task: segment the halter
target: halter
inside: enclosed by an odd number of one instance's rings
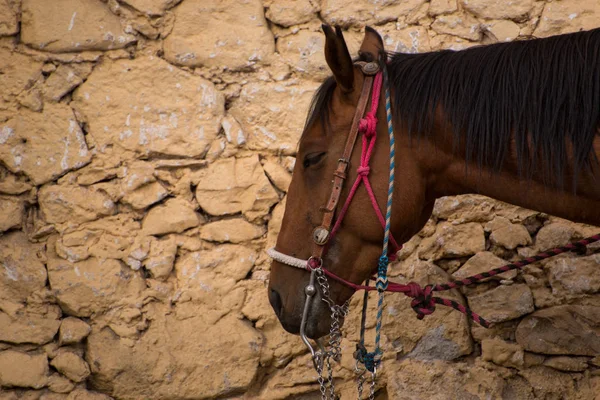
[[[388,288],[387,271],[389,260],[395,258],[395,252],[400,249],[390,232],[390,225],[395,163],[394,164],[395,144],[391,119],[390,100],[386,71],[376,62],[355,62],[365,76],[361,92],[350,130],[345,143],[344,150],[339,160],[335,171],[331,193],[325,206],[320,208],[323,213],[322,224],[312,231],[313,244],[312,255],[308,260],[299,259],[282,253],[274,249],[268,249],[268,255],[277,261],[297,268],[306,269],[311,272],[309,283],[305,289],[306,297],[300,329],[301,338],[310,351],[321,381],[322,365],[319,365],[319,357],[324,351],[320,343],[321,353],[313,348],[305,332],[309,309],[316,291],[315,283],[318,282],[322,289],[323,300],[328,303],[332,311],[332,320],[335,325],[339,317],[344,314],[343,308],[336,307],[329,297],[329,288],[325,276],[329,277],[356,290],[373,290],[370,286],[357,285],[342,278],[323,267],[323,259],[330,241],[336,234],[360,184],[364,183],[376,215],[384,230],[384,237],[381,255],[379,261],[376,287],[379,293],[377,324],[376,347],[374,352],[367,353],[364,344],[364,327],[361,331],[361,340],[356,354],[357,362],[363,363],[366,369],[373,374],[372,391],[377,367],[383,353],[380,348],[380,333],[384,291]],[[384,81],[386,89],[386,105],[388,128],[390,143],[390,172],[386,216],[382,214],[368,177],[370,170],[369,165],[376,141],[377,113],[381,91]],[[344,183],[347,178],[347,171],[359,132],[363,133],[360,164],[357,170],[358,175],[334,224],[334,219]],[[371,93],[371,108],[363,118],[369,99]],[[389,254],[390,240],[394,251]],[[359,392],[362,391],[362,382],[359,383]],[[333,345],[335,357],[335,341]]]

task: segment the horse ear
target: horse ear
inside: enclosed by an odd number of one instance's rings
[[[380,56],[384,51],[384,45],[383,40],[376,30],[366,25],[365,30],[365,36],[360,48],[359,54],[368,58],[368,61],[375,61],[379,60]]]
[[[331,26],[323,23],[322,28],[326,36],[325,53],[326,62],[331,70],[338,85],[344,93],[348,93],[353,90],[354,76],[354,70],[353,63],[351,58],[340,27],[336,26],[334,31]]]

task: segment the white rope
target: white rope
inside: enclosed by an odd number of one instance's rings
[[[302,269],[308,269],[307,265],[309,260],[304,260],[284,254],[278,251],[273,248],[267,249],[267,254],[273,259],[281,263],[294,267]]]

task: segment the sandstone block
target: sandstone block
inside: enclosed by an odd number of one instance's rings
[[[60,65],[47,79],[44,84],[44,94],[46,99],[52,101],[57,102],[68,93],[69,93],[82,83],[87,74],[80,73],[75,69],[67,65]],[[91,71],[91,66],[88,70]]]
[[[25,343],[44,344],[52,341],[58,330],[60,325],[60,320],[51,317],[47,318],[40,316],[19,314],[13,317],[0,311],[0,341],[5,342],[19,344]]]
[[[440,34],[446,34],[456,36],[473,41],[478,41],[481,36],[480,24],[478,20],[467,13],[458,13],[460,14],[442,15],[437,17],[431,27],[434,31]]]
[[[560,371],[571,372],[582,372],[586,370],[589,366],[588,362],[589,358],[585,357],[575,357],[559,356],[557,357],[551,357],[545,360],[543,364],[545,366],[553,368]]]
[[[265,19],[261,0],[250,0],[242,2],[234,0],[186,0],[174,9],[175,19],[175,25],[172,32],[164,41],[165,56],[170,62],[181,65],[190,66],[226,67],[235,70],[253,65],[268,58],[274,51],[274,39]]]
[[[53,373],[48,379],[48,389],[55,393],[62,393],[66,394],[72,391],[75,387],[75,385],[72,381],[57,373]],[[64,396],[66,399],[66,395]],[[42,400],[44,399],[39,399]]]
[[[590,30],[598,27],[598,20],[600,17],[600,3],[596,2],[583,2],[576,0],[561,0],[563,1],[549,3],[545,5],[538,25],[534,32],[534,36],[539,37],[545,37],[584,30]]]
[[[268,177],[279,190],[286,192],[291,182],[291,175],[287,171],[281,164],[272,161],[268,161],[262,166],[265,172]]]
[[[4,299],[16,302],[20,302],[24,303],[29,296],[33,293],[44,288],[46,283],[47,273],[41,258],[43,251],[43,244],[35,244],[29,242],[26,235],[22,232],[11,232],[0,237],[0,299]]]
[[[428,11],[429,15],[434,16],[445,14],[450,14],[458,10],[457,0],[432,0]]]
[[[198,180],[196,192],[196,198],[202,209],[211,215],[226,215],[241,212],[250,220],[267,216],[271,206],[278,201],[278,196],[265,175],[257,156],[251,157],[222,159],[215,162],[202,172]]]
[[[51,361],[50,365],[54,367],[59,372],[71,380],[77,383],[84,381],[90,374],[90,370],[88,364],[79,356],[72,352],[66,351],[60,353]]]
[[[548,272],[548,278],[554,295],[582,295],[588,293],[593,293],[600,292],[600,275],[597,270],[600,264],[600,254],[595,254],[587,257],[569,258],[562,258],[550,260],[544,267]]]
[[[166,239],[161,240],[153,238],[150,245],[149,256],[143,262],[144,267],[148,270],[151,276],[157,279],[161,279],[162,280],[167,279],[173,269],[175,259],[177,252],[177,242],[175,238],[170,236]]]
[[[523,367],[525,363],[524,358],[524,352],[520,345],[514,343],[510,343],[498,338],[492,338],[490,339],[483,339],[481,343],[482,349],[482,359],[486,361],[490,361],[498,365],[515,368]]]
[[[478,361],[474,363],[454,362],[435,360],[430,361],[410,360],[403,360],[392,370],[387,390],[389,400],[403,400],[407,398],[406,394],[410,393],[413,399],[442,399],[446,398],[465,399],[500,398],[504,396],[505,386],[508,386],[503,378],[489,368],[489,364]]]
[[[252,269],[257,257],[255,252],[245,247],[237,245],[222,245],[213,249],[189,253],[177,259],[175,265],[175,271],[179,287],[183,289],[199,291],[203,294],[209,294],[213,300],[215,294],[224,294],[229,293],[236,283],[245,278]]]
[[[436,218],[451,221],[458,223],[475,222],[481,222],[488,221],[493,218],[495,205],[493,200],[479,195],[462,195],[458,196],[448,196],[436,199],[432,215]]]
[[[223,242],[240,243],[261,237],[265,232],[265,227],[254,225],[240,218],[235,219],[222,220],[209,223],[203,226],[200,235],[201,239],[214,242]]]
[[[444,258],[457,258],[472,255],[485,250],[485,240],[483,228],[477,223],[469,223],[458,225],[454,225],[444,222],[437,225],[435,234],[426,238],[420,243],[419,248],[420,257],[426,259],[438,260]]]
[[[163,235],[169,233],[180,233],[190,228],[195,227],[200,225],[202,221],[200,217],[188,202],[179,198],[174,198],[169,200],[165,203],[152,208],[146,215],[142,224],[142,229],[145,234],[150,235]]]
[[[282,55],[283,60],[293,69],[309,79],[317,81],[322,81],[331,74],[324,57],[324,49],[325,39],[322,32],[316,32],[308,30],[300,30],[297,33],[277,39],[277,52]]]
[[[496,19],[520,19],[527,16],[532,9],[533,8],[534,0],[525,0],[506,2],[501,2],[494,0],[460,0],[461,4],[464,8],[464,9],[481,18]]]
[[[169,191],[160,183],[155,181],[155,182],[150,183],[139,187],[127,194],[121,199],[121,202],[131,205],[135,210],[142,210],[162,200],[169,195]]]
[[[24,211],[24,202],[17,197],[7,196],[0,196],[0,233],[15,228],[20,228],[22,222]]]
[[[121,48],[136,40],[134,36],[125,33],[118,16],[112,14],[106,4],[92,0],[58,0],[50,2],[43,0],[23,0],[22,5],[21,30],[21,40],[30,46],[38,49],[53,52],[67,52],[91,50],[107,50]]]
[[[517,318],[534,311],[533,297],[531,291],[527,285],[523,284],[515,284],[508,286],[501,286],[486,292],[468,297],[469,305],[473,311],[492,323],[505,321]]]
[[[105,192],[97,190],[93,187],[48,185],[41,188],[38,195],[39,199],[40,208],[46,221],[50,223],[62,224],[67,222],[76,224],[95,220],[99,218],[113,214],[115,210],[115,205]]]
[[[276,24],[288,27],[305,23],[313,19],[317,18],[317,14],[320,10],[320,3],[315,0],[270,0],[263,3],[267,7],[266,18]]]
[[[494,255],[493,253],[485,251],[486,252],[479,252],[472,257],[459,269],[453,273],[453,277],[457,279],[461,279],[475,275],[508,264],[508,262]],[[502,279],[508,280],[513,279],[517,276],[517,270],[513,270],[494,276],[496,277],[487,278],[481,281],[482,282],[497,279],[495,280]]]
[[[516,340],[525,350],[543,354],[593,356],[600,354],[600,311],[598,307],[590,306],[562,305],[537,311],[520,322],[516,331]]]
[[[233,117],[228,115],[223,118],[222,122],[222,126],[228,143],[232,143],[238,146],[243,146],[246,142],[246,137],[238,121]]]
[[[42,76],[42,62],[33,60],[26,56],[12,51],[1,46],[0,51],[0,71],[4,72],[0,76],[0,109],[5,108],[4,102],[14,101],[19,94],[32,87],[35,82]],[[0,128],[0,145],[4,144],[8,133]]]
[[[525,246],[532,243],[531,237],[525,227],[520,224],[514,224],[504,217],[497,217],[485,226],[486,231],[491,231],[490,239],[491,243],[503,247],[507,249],[512,250],[519,246]]]
[[[417,9],[426,1],[424,0],[393,0],[374,3],[368,0],[361,0],[350,2],[342,0],[323,0],[321,6],[321,15],[327,23],[344,27],[360,27],[366,25],[379,25],[386,22],[396,21],[399,17],[404,16]]]
[[[382,37],[384,41],[385,49],[389,51],[408,53],[412,54],[417,53],[431,51],[429,34],[426,28],[419,26],[410,26],[406,28],[398,30],[395,26],[395,24],[389,24],[382,27],[381,30]]]
[[[11,173],[2,167],[0,167],[0,193],[11,195],[18,195],[28,191],[33,187],[32,185],[25,177],[16,175]],[[0,74],[0,79],[2,77]]]
[[[539,230],[536,236],[535,245],[537,249],[542,251],[549,250],[553,248],[566,245],[572,240],[575,230],[573,225],[561,222],[554,222],[545,225]]]
[[[49,244],[48,257],[48,274],[50,286],[55,293],[59,304],[64,311],[72,316],[88,317],[94,313],[102,312],[118,304],[137,301],[138,296],[146,288],[141,274],[124,266],[120,261],[112,259],[101,259],[92,257],[84,261],[73,263],[57,257],[52,250],[51,244]]]
[[[508,20],[495,20],[482,24],[483,28],[490,34],[499,42],[509,42],[515,40],[519,36],[520,32],[520,28],[517,24],[512,21]]]
[[[91,331],[91,327],[85,322],[80,319],[72,317],[67,317],[61,321],[59,333],[59,343],[62,345],[75,344],[80,342],[88,336]]]
[[[181,1],[179,0],[124,0],[123,2],[146,14],[151,15],[163,15],[165,11],[171,8],[175,5]]]
[[[219,132],[224,111],[224,99],[211,82],[174,67],[159,58],[150,57],[133,60],[123,60],[103,63],[96,68],[84,84],[74,92],[72,105],[85,119],[89,125],[89,133],[100,148],[113,145],[144,155],[157,154],[190,158],[202,158]]]
[[[308,108],[313,94],[318,86],[317,82],[307,82],[292,81],[285,83],[250,83],[243,88],[240,94],[240,98],[235,101],[229,111],[240,123],[248,136],[248,147],[254,150],[263,150],[280,151],[287,155],[295,154],[298,141],[301,136]]]
[[[113,398],[109,396],[99,392],[89,391],[84,388],[80,387],[71,392],[65,400],[112,400]]]
[[[16,34],[18,31],[18,18],[17,20],[19,2],[15,0],[6,1],[0,2],[0,36],[7,36]]]
[[[0,159],[13,173],[24,172],[37,186],[51,181],[71,170],[80,168],[88,163],[91,158],[83,133],[70,107],[60,104],[55,105],[47,105],[42,113],[33,112],[26,109],[21,109],[9,120],[1,124],[0,133]]]
[[[90,378],[96,389],[109,392],[116,398],[142,397],[149,400],[169,398],[213,398],[243,392],[253,381],[259,365],[258,361],[263,340],[260,334],[248,324],[229,314],[213,324],[206,323],[202,316],[207,311],[203,305],[186,303],[190,305],[179,305],[177,309],[186,308],[190,317],[183,318],[167,313],[164,309],[156,312],[156,318],[142,337],[131,346],[121,340],[107,329],[93,331],[88,340],[86,356],[93,372]],[[161,379],[166,375],[170,376],[169,380]],[[172,384],[176,382],[185,382],[185,384]]]
[[[38,354],[34,355],[11,350],[7,350],[0,352],[0,386],[5,387],[26,387],[38,389],[44,387],[47,383],[49,370],[47,358],[45,354]]]

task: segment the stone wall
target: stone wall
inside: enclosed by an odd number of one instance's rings
[[[270,263],[263,250],[274,243],[282,215],[296,146],[311,95],[328,72],[323,60],[322,21],[343,26],[352,51],[356,52],[365,24],[375,25],[391,51],[419,52],[570,32],[600,26],[600,3],[595,0],[429,0],[107,0],[0,0],[0,394],[0,399],[190,399],[237,396],[263,399],[310,398],[318,393],[312,364],[299,338],[283,332],[269,306],[265,291]],[[422,321],[417,321],[405,297],[388,296],[383,333],[386,357],[377,390],[389,399],[503,398],[507,399],[560,398],[594,399],[600,391],[600,255],[566,255],[449,295],[497,323],[490,331],[469,324],[459,313],[442,308]],[[395,279],[437,282],[474,273],[596,232],[596,228],[571,223],[476,196],[440,199],[426,228],[408,243],[391,272]],[[342,367],[336,370],[344,398],[354,398],[352,351],[358,336],[358,295],[346,324]]]

